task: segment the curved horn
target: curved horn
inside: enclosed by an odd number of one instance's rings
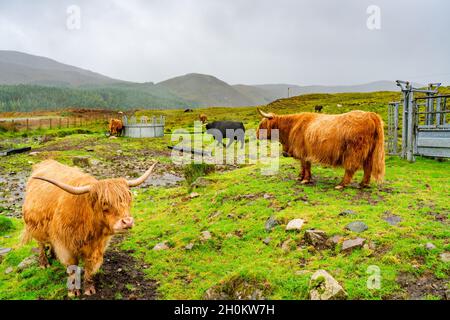
[[[41,177],[32,177],[32,178],[41,180],[52,184],[60,188],[65,191],[75,195],[79,195],[90,192],[90,185],[77,187],[76,186],[72,186],[52,179]]]
[[[150,175],[154,168],[157,163],[157,160],[142,176],[136,179],[132,180],[127,180],[127,183],[129,187],[135,187],[143,183]]]
[[[266,118],[271,119],[273,118],[273,114],[269,113],[266,113],[258,108],[257,109],[258,111],[262,117]]]

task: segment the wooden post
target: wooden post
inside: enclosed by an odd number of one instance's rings
[[[62,118],[59,118],[59,129],[61,129],[62,123]]]
[[[70,124],[69,122],[69,118],[65,119],[68,121],[66,121],[67,127],[68,129]]]
[[[26,130],[29,131],[29,120],[27,117],[26,122]]]
[[[49,122],[50,129],[52,129],[52,117],[51,119],[50,117]]]

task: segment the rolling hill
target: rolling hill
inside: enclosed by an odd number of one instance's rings
[[[202,106],[242,106],[255,105],[255,100],[223,81],[213,76],[194,73],[181,76],[169,79],[165,81],[158,83],[158,85],[168,88],[171,92],[187,100],[197,102]]]
[[[63,96],[71,96],[70,104],[81,107],[91,107],[97,104],[103,108],[146,108],[150,109],[195,107],[202,106],[246,106],[265,105],[288,96],[295,96],[313,93],[343,93],[356,92],[399,91],[393,81],[379,81],[358,85],[324,86],[318,85],[302,86],[291,84],[268,84],[252,85],[240,84],[232,85],[211,75],[191,73],[165,80],[156,84],[152,82],[138,83],[114,79],[94,72],[58,62],[48,58],[15,51],[0,50],[0,111],[11,110],[22,111],[43,108],[64,108],[70,102],[64,101]],[[56,88],[50,90],[44,87]],[[58,90],[66,87],[65,91]]]

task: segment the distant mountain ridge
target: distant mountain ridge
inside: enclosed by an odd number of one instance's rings
[[[110,100],[111,95],[117,96],[116,101],[126,101],[128,107],[165,108],[207,106],[242,106],[265,105],[277,99],[312,93],[372,92],[377,91],[399,91],[394,81],[378,81],[357,85],[326,86],[318,85],[302,86],[291,84],[273,84],[251,85],[240,84],[232,85],[211,75],[192,73],[172,78],[155,84],[151,82],[143,83],[130,82],[111,78],[98,73],[58,62],[48,58],[15,51],[0,50],[0,85],[32,85],[74,88],[78,90],[98,90],[97,95],[104,98],[101,102],[105,103]],[[28,105],[33,102],[33,97],[28,97]],[[133,98],[139,95],[139,99]],[[37,99],[36,104],[40,103]]]

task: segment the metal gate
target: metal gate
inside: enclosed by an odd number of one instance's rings
[[[438,90],[440,83],[430,84],[427,89],[418,89],[413,87],[409,82],[397,81],[397,85],[401,88],[403,95],[402,111],[400,114],[400,102],[391,102],[388,107],[388,154],[399,155],[409,161],[414,161],[416,155],[445,158],[450,158],[450,114],[449,108],[447,101],[450,97],[450,95],[437,95]],[[402,124],[401,137],[401,151],[398,150],[399,140],[399,126],[400,120]],[[415,93],[421,93],[426,96],[413,98]]]

